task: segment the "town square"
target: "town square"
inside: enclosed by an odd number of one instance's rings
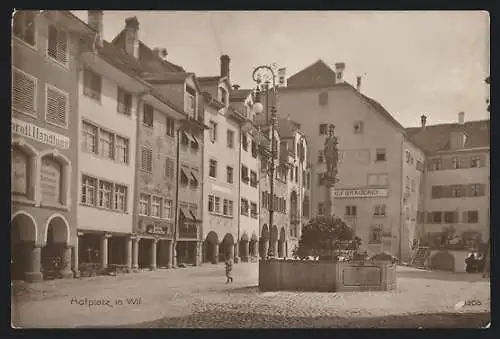
[[[399,328],[473,328],[490,327],[490,185],[489,18],[487,12],[225,11],[123,11],[15,10],[12,17],[11,208],[10,242],[11,322],[13,328]]]

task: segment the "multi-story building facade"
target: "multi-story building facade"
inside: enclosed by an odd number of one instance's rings
[[[135,17],[126,19],[125,28],[113,39],[113,44],[133,56],[147,70],[142,74],[144,80],[153,86],[156,92],[168,102],[171,109],[164,111],[164,116],[160,119],[165,122],[159,124],[159,133],[165,136],[162,142],[155,133],[154,147],[161,148],[157,145],[162,144],[163,150],[159,152],[165,155],[161,177],[166,176],[166,180],[162,179],[166,189],[162,189],[167,196],[161,197],[162,201],[169,201],[166,206],[170,206],[170,200],[176,201],[172,205],[174,224],[173,240],[174,260],[173,264],[189,264],[198,265],[201,260],[202,199],[203,157],[204,147],[203,134],[206,127],[203,123],[203,109],[199,85],[194,74],[185,72],[183,68],[166,61],[166,50],[152,49],[139,40],[139,23]],[[143,201],[138,202],[145,207],[149,201],[144,192]],[[154,118],[155,114],[148,108],[147,116]],[[171,161],[175,161],[175,170],[171,170]],[[156,206],[159,201],[157,197]]]
[[[78,163],[77,157],[79,126],[76,110],[78,106],[78,71],[79,39],[92,34],[92,30],[68,11],[15,11],[13,19],[12,50],[12,169],[11,177],[12,197],[12,248],[11,257],[12,279],[21,279],[29,281],[38,281],[51,275],[66,277],[72,277],[71,252],[76,240],[76,215]],[[55,268],[54,261],[62,264]]]
[[[319,178],[326,171],[323,153],[324,143],[330,124],[336,125],[335,132],[339,140],[339,182],[336,186],[335,213],[345,220],[362,240],[362,249],[371,254],[387,251],[398,255],[402,222],[402,206],[403,194],[401,172],[405,130],[380,104],[369,98],[343,80],[344,63],[337,63],[335,72],[321,60],[287,79],[286,87],[280,88],[278,105],[280,112],[284,112],[301,125],[301,129],[307,137],[313,168],[311,175],[312,194],[311,199],[313,215],[322,215],[325,211],[325,187],[321,186]]]
[[[205,204],[203,208],[204,217],[203,234],[204,243],[203,262],[209,262],[216,263],[228,256],[235,256],[235,247],[238,241],[239,217],[238,213],[240,192],[239,182],[240,174],[240,125],[245,119],[229,108],[229,96],[231,88],[229,80],[229,56],[221,56],[221,76],[202,77],[199,78],[205,102],[205,124],[210,127],[205,136],[204,191]]]
[[[281,151],[284,157],[288,157],[289,164],[287,186],[288,190],[289,222],[286,238],[286,255],[291,256],[294,248],[298,247],[298,242],[300,238],[302,226],[307,220],[309,213],[308,203],[309,195],[306,195],[307,189],[305,186],[307,177],[307,144],[305,136],[300,130],[300,125],[287,118],[283,118],[278,121],[278,129],[281,139]],[[305,206],[305,214],[303,210]]]
[[[458,121],[454,123],[434,125],[427,125],[425,116],[421,116],[422,122],[421,127],[407,128],[408,138],[425,152],[426,159],[423,201],[423,213],[420,213],[420,233],[418,238],[423,245],[427,245],[433,248],[447,247],[477,249],[478,244],[485,243],[489,240],[490,218],[489,203],[490,199],[489,188],[490,171],[489,120],[471,121],[465,121],[464,113],[459,113]]]

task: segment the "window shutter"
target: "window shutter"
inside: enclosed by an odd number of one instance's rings
[[[462,197],[466,197],[467,195],[467,185],[459,185],[460,187],[460,196]]]
[[[479,196],[485,196],[485,184],[479,184]]]
[[[485,167],[486,165],[486,156],[484,155],[480,155],[479,158],[480,160],[479,167]]]
[[[68,37],[66,32],[59,30],[50,24],[49,28],[48,51],[49,56],[58,61],[64,64],[68,63]]]
[[[467,223],[468,221],[468,211],[463,211],[462,214],[462,218],[461,222],[463,223]]]
[[[473,195],[473,184],[469,184],[467,185],[466,186],[467,196],[470,197],[474,196]]]
[[[36,114],[36,79],[32,78],[25,74],[19,71],[14,70],[13,74],[12,95],[12,102],[13,108],[22,112],[30,114]]]
[[[66,126],[67,97],[60,92],[50,87],[47,87],[47,102],[46,115],[47,113],[46,119],[50,122],[62,126]]]

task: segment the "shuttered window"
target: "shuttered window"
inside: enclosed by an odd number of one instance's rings
[[[62,64],[67,65],[68,61],[68,37],[67,33],[63,31],[58,29],[54,25],[49,25],[48,40],[47,52],[49,57],[53,59]]]
[[[68,98],[68,94],[52,86],[47,85],[46,92],[46,117],[47,121],[54,124],[59,126],[66,127],[67,125]]]
[[[143,146],[141,154],[141,169],[146,172],[152,172],[152,149],[144,148]]]
[[[29,45],[34,47],[36,43],[35,34],[35,11],[16,11],[14,15],[13,22],[13,33],[16,37],[20,39]]]
[[[27,114],[36,115],[36,99],[37,79],[17,69],[13,69],[12,98],[12,107],[16,110]]]
[[[170,180],[174,180],[174,176],[175,172],[174,167],[174,160],[170,158],[167,157],[165,161],[165,176]]]

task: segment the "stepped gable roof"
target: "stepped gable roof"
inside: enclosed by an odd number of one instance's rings
[[[429,125],[425,127],[413,127],[405,129],[408,139],[425,152],[431,154],[441,151],[450,150],[450,133],[454,130],[461,128],[463,128],[467,136],[464,148],[470,149],[468,148],[490,147],[490,120],[479,120],[473,121],[465,122],[463,126],[456,123]]]

